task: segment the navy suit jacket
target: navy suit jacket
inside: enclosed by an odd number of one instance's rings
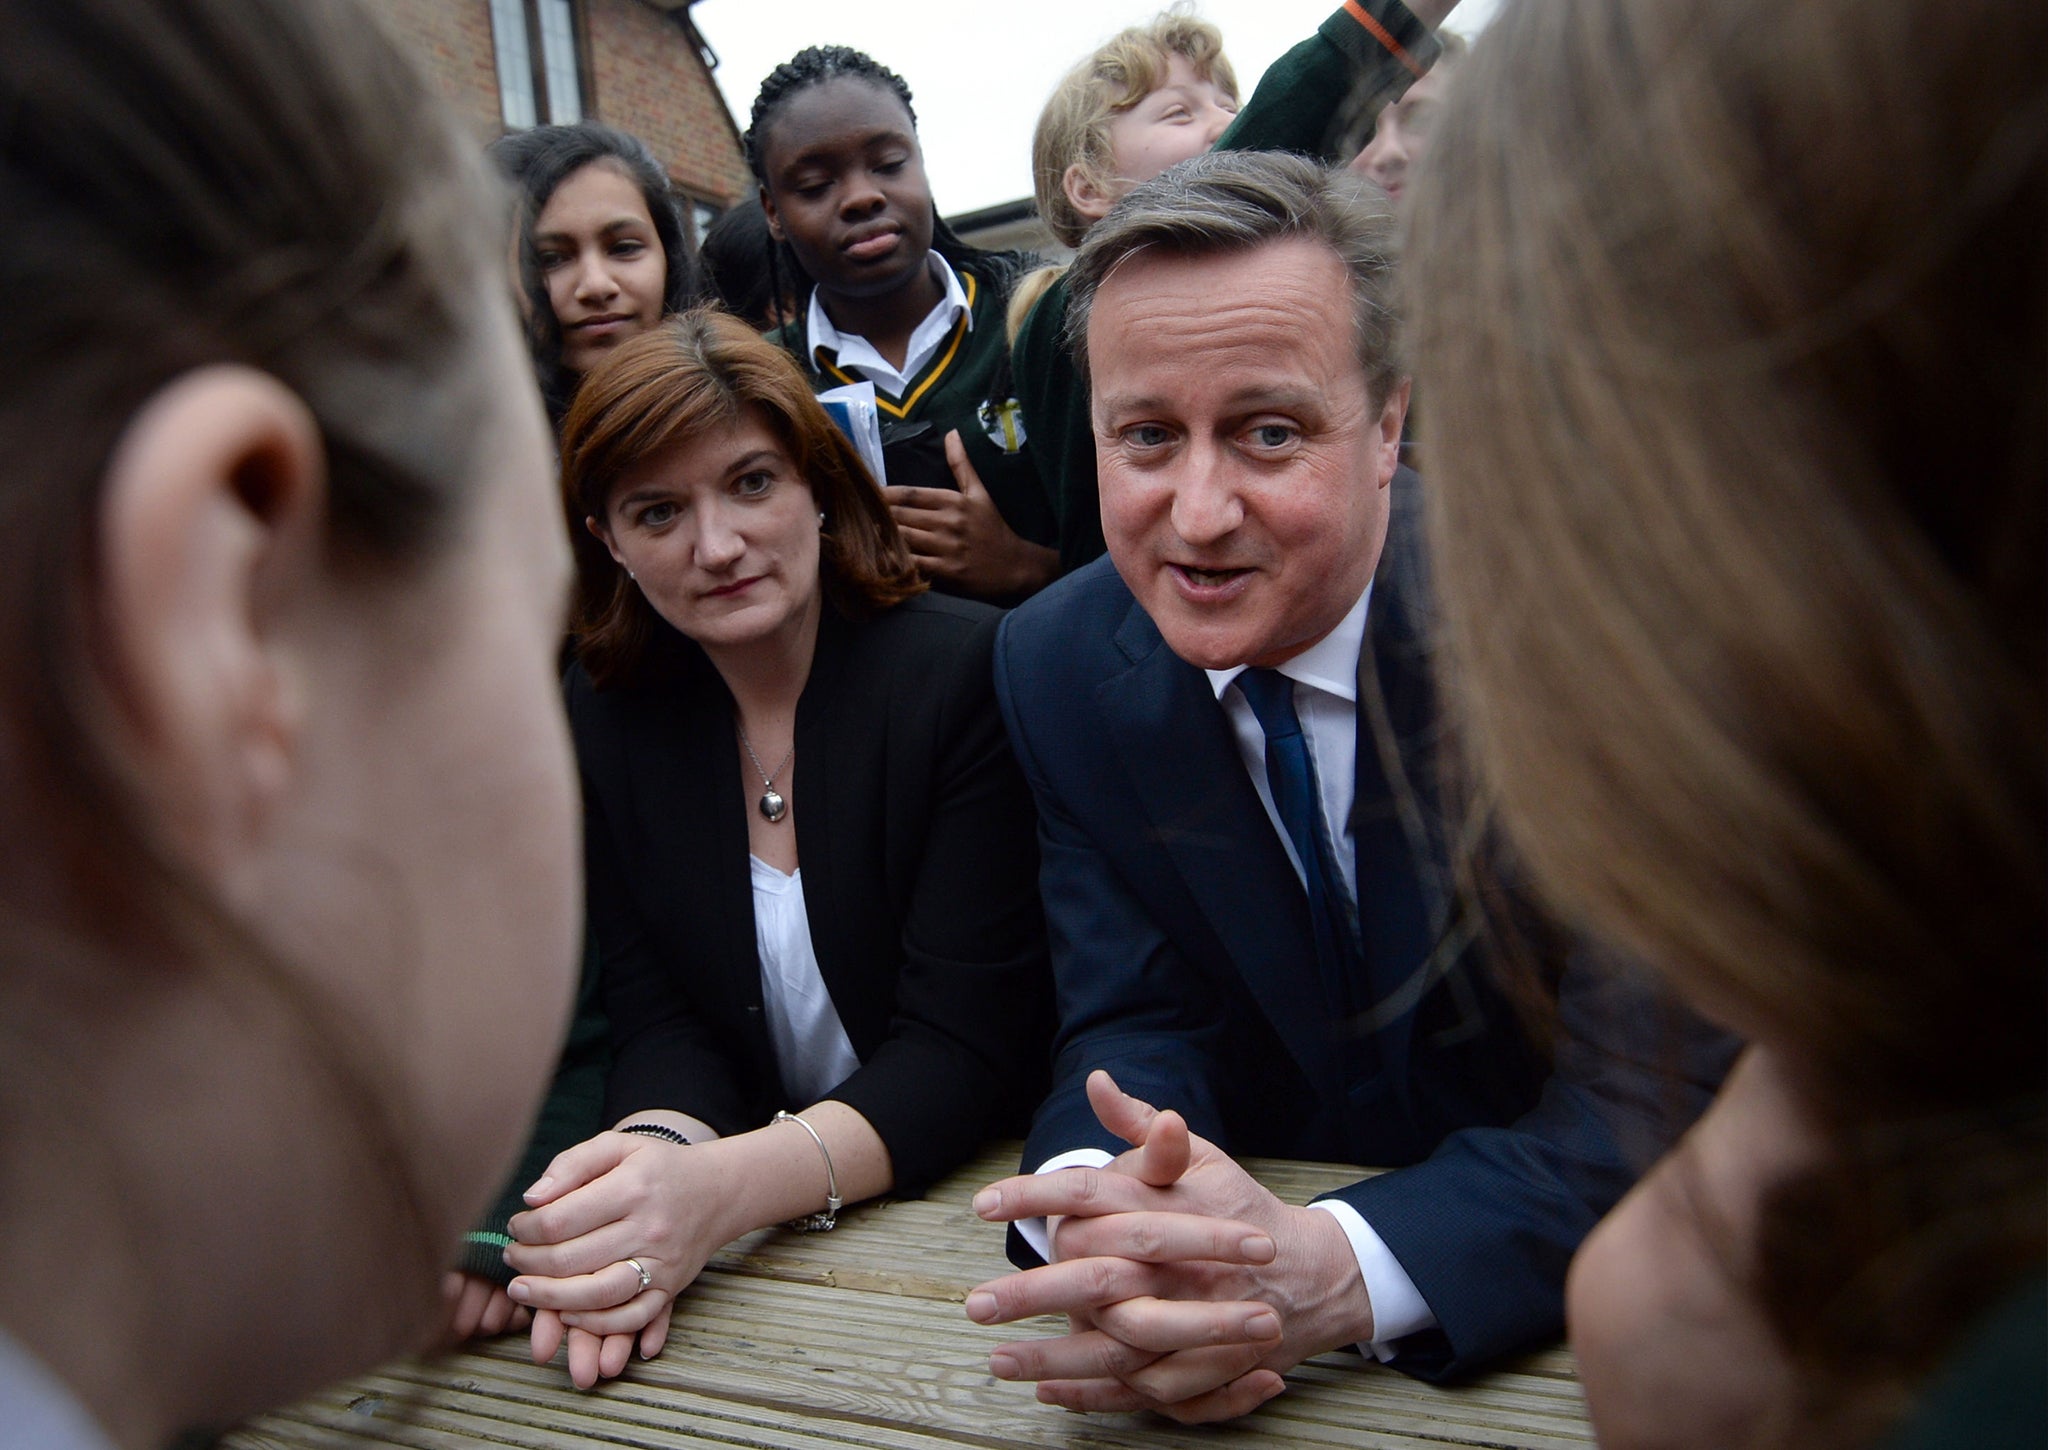
[[[1489,969],[1486,943],[1517,907],[1458,888],[1437,785],[1440,730],[1432,696],[1412,472],[1396,474],[1394,518],[1375,580],[1359,667],[1358,796],[1352,818],[1367,935],[1399,963],[1398,984],[1353,1020],[1332,1017],[1318,984],[1306,894],[1247,775],[1230,725],[1204,673],[1175,655],[1106,559],[1068,576],[1008,616],[995,649],[997,693],[1016,753],[1039,803],[1042,868],[1059,1012],[1052,1092],[1035,1117],[1023,1169],[1077,1146],[1122,1147],[1096,1123],[1082,1088],[1089,1070],[1104,1066],[1134,1096],[1182,1111],[1195,1131],[1233,1152],[1408,1168],[1342,1190],[1407,1271],[1442,1327],[1402,1341],[1396,1367],[1427,1378],[1446,1377],[1560,1332],[1564,1272],[1583,1235],[1706,1102],[1729,1057],[1726,1043],[1684,1025],[1636,979],[1531,934],[1556,992],[1556,1031],[1549,1051],[1539,1047]],[[1013,1233],[1012,1257],[1037,1261]]]

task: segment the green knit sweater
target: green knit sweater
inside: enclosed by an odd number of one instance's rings
[[[1354,0],[1325,20],[1316,35],[1294,47],[1268,69],[1250,100],[1215,145],[1220,149],[1287,150],[1329,159],[1332,127],[1348,114],[1370,115],[1397,97],[1434,62],[1440,50],[1432,34],[1397,0]],[[1043,294],[1025,320],[1014,344],[1014,371],[1028,435],[1028,462],[1035,468],[1055,516],[1061,569],[1072,570],[1104,553],[1088,389],[1064,340],[1069,299],[1064,275]]]

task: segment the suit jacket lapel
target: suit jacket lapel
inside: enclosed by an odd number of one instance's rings
[[[1359,914],[1374,1002],[1352,1026],[1359,1035],[1382,1035],[1396,1080],[1405,1085],[1407,1055],[1416,1006],[1459,961],[1469,935],[1452,875],[1453,847],[1445,833],[1439,775],[1443,727],[1435,702],[1429,654],[1429,622],[1414,474],[1403,468],[1396,474],[1393,518],[1376,577],[1358,675],[1357,791],[1351,822],[1358,863]]]
[[[1337,1073],[1334,1040],[1316,971],[1306,896],[1242,764],[1235,737],[1203,673],[1173,654],[1143,610],[1134,603],[1116,638],[1134,665],[1096,687],[1103,717],[1145,817],[1147,843],[1170,859],[1249,990],[1312,1081],[1328,1084]]]

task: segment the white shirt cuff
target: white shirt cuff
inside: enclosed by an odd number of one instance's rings
[[[1035,1173],[1046,1174],[1070,1167],[1104,1167],[1113,1161],[1113,1155],[1100,1148],[1080,1148],[1061,1153],[1041,1164]],[[1050,1228],[1045,1217],[1015,1221],[1015,1227],[1028,1245],[1047,1263],[1051,1262]]]
[[[1381,1238],[1351,1205],[1338,1199],[1312,1201],[1309,1208],[1325,1210],[1338,1220],[1350,1243],[1366,1288],[1373,1313],[1375,1339],[1358,1344],[1359,1351],[1385,1363],[1397,1353],[1394,1342],[1408,1335],[1437,1326],[1437,1320],[1408,1275]]]

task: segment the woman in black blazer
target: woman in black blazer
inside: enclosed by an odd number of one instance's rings
[[[1032,806],[996,712],[990,660],[998,614],[984,605],[926,595],[874,485],[789,358],[732,318],[698,310],[625,345],[589,376],[564,424],[564,489],[579,520],[578,661],[568,696],[585,791],[589,913],[614,1040],[607,1132],[557,1157],[512,1223],[513,1298],[536,1307],[535,1356],[551,1357],[566,1326],[578,1384],[621,1371],[636,1339],[644,1356],[664,1342],[672,1300],[723,1242],[773,1222],[827,1228],[840,1202],[919,1190],[1027,1112],[1042,1083],[1051,1005]]]

